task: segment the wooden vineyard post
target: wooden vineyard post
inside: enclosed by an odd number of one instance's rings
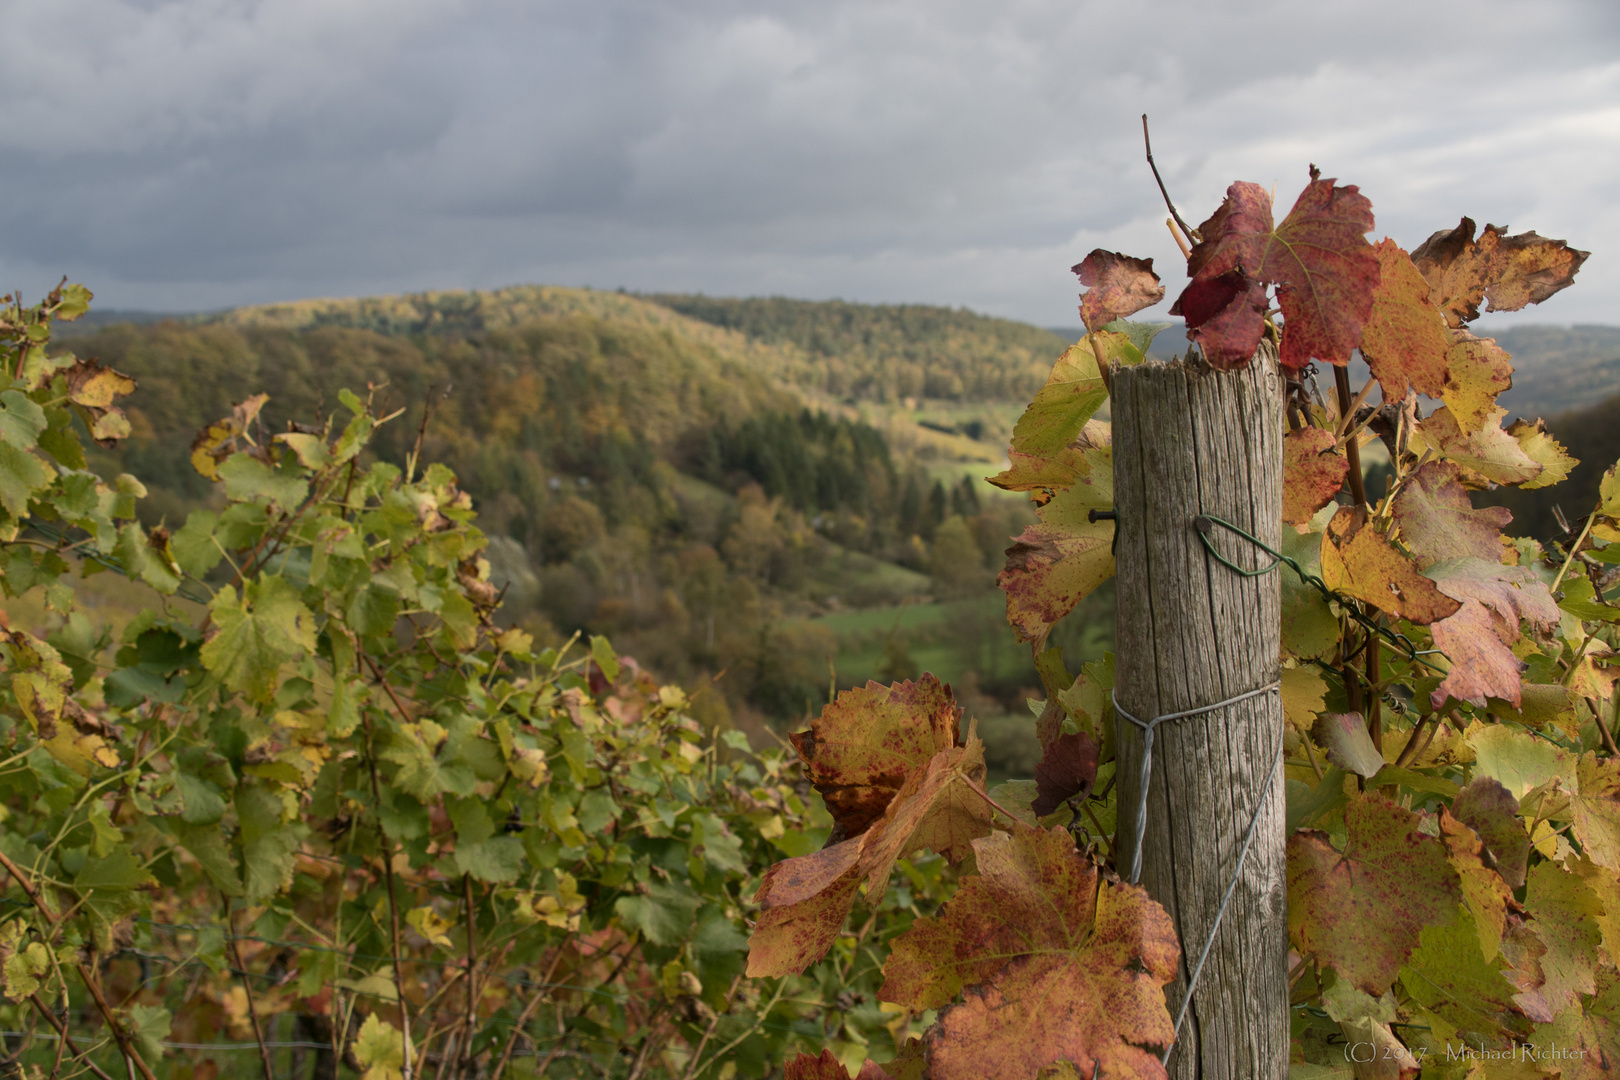
[[[1215,372],[1199,361],[1152,362],[1114,370],[1111,377],[1118,571],[1116,693],[1120,707],[1143,720],[1205,706],[1277,683],[1279,675],[1280,572],[1245,577],[1210,556],[1194,526],[1199,515],[1215,515],[1277,548],[1281,542],[1283,390],[1274,348],[1265,343],[1251,364],[1239,372]],[[1240,847],[1259,808],[1252,843],[1167,1066],[1172,1079],[1284,1080],[1289,1052],[1284,775],[1276,761],[1285,726],[1280,694],[1269,691],[1217,709],[1158,723],[1154,735],[1140,882],[1173,919],[1183,952],[1176,980],[1166,987],[1166,1003],[1174,1020],[1237,865]],[[1121,716],[1117,720],[1120,872],[1128,875],[1134,853],[1143,731]],[[1207,534],[1217,551],[1244,569],[1262,569],[1272,558],[1235,533],[1217,527]]]

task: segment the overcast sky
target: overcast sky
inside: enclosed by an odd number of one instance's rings
[[[1464,215],[1560,238],[1595,252],[1574,286],[1519,321],[1620,323],[1620,11],[1616,0],[1112,0],[815,0],[775,3],[704,0],[0,0],[0,285],[38,295],[64,273],[91,286],[103,307],[191,310],[304,297],[532,283],[953,304],[1050,325],[1078,324],[1070,266],[1098,245],[1153,259],[1174,295],[1184,279],[1141,148],[1139,114],[1151,114],[1157,159],[1185,217],[1199,223],[1238,178],[1275,186],[1282,216],[1315,164],[1372,198],[1379,230],[1409,247]]]

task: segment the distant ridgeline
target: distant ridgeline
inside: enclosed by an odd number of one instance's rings
[[[836,301],[807,301],[782,298],[722,298],[685,294],[648,294],[646,298],[694,319],[743,334],[751,340],[792,350],[816,374],[805,383],[832,395],[851,400],[893,401],[908,397],[961,401],[1025,401],[1043,384],[1055,358],[1074,340],[1040,327],[953,308],[923,305],[871,305]]]

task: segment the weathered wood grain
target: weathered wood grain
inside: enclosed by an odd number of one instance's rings
[[[1194,533],[1194,516],[1216,514],[1277,547],[1281,531],[1283,396],[1274,350],[1268,344],[1245,371],[1219,374],[1196,362],[1153,362],[1112,372],[1115,497],[1118,514],[1117,693],[1121,705],[1142,719],[1208,704],[1271,683],[1279,677],[1279,574],[1244,579],[1210,558]],[[1244,830],[1256,810],[1285,726],[1280,697],[1270,693],[1220,710],[1162,724],[1156,730],[1141,882],[1173,917],[1184,956],[1178,978],[1165,989],[1173,1018],[1233,871]],[[1168,1066],[1176,1080],[1283,1080],[1287,1073],[1288,1023],[1284,777],[1278,769],[1237,889]],[[1137,727],[1117,720],[1120,866],[1130,866],[1142,739]],[[1265,565],[1270,558],[1230,533],[1215,530],[1217,549],[1245,569]]]

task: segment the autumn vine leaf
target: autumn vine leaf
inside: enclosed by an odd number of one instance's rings
[[[1286,433],[1283,438],[1284,476],[1283,519],[1286,524],[1299,525],[1306,523],[1342,489],[1349,467],[1348,458],[1339,451],[1333,433],[1322,428],[1305,427]]]
[[[1007,562],[997,581],[1006,595],[1008,619],[1021,640],[1042,643],[1054,625],[1116,571],[1113,554],[1114,524],[1111,520],[1093,520],[1093,512],[1113,509],[1112,446],[1106,445],[1084,451],[1090,474],[1058,493],[1037,509],[1038,523],[1025,529],[1007,551]]]
[[[819,790],[835,810],[835,824],[851,835],[816,852],[787,859],[771,866],[754,898],[762,910],[750,942],[748,972],[753,977],[801,971],[827,952],[850,911],[864,877],[868,904],[880,902],[895,861],[926,847],[956,863],[972,852],[971,841],[990,832],[991,810],[984,791],[985,769],[982,743],[970,728],[965,745],[955,745],[958,710],[946,688],[930,675],[919,682],[847,691],[826,707],[809,731],[792,736]],[[874,821],[868,813],[881,800],[881,813]]]
[[[1480,301],[1487,300],[1489,311],[1517,311],[1530,304],[1538,304],[1568,286],[1590,253],[1570,248],[1565,241],[1547,239],[1532,231],[1508,237],[1505,229],[1488,224],[1476,241],[1474,221],[1465,216],[1455,229],[1437,231],[1412,253],[1412,259],[1431,287],[1436,302],[1454,328],[1478,317]]]
[[[820,1055],[815,1057],[801,1052],[797,1057],[785,1065],[782,1080],[891,1080],[890,1074],[879,1065],[869,1059],[863,1063],[858,1073],[853,1078],[829,1049],[824,1049]]]
[[[1296,832],[1288,841],[1289,932],[1294,945],[1303,954],[1311,954],[1363,991],[1377,997],[1389,988],[1406,959],[1416,947],[1423,927],[1443,921],[1460,900],[1459,883],[1443,844],[1419,830],[1420,816],[1384,799],[1370,795],[1353,801],[1344,809],[1347,838],[1343,852],[1334,847],[1326,833],[1309,829]]]
[[[1393,616],[1424,626],[1457,612],[1460,603],[1446,596],[1368,522],[1363,508],[1345,507],[1338,511],[1325,532],[1321,544],[1322,578],[1330,589],[1361,600]]]
[[[1378,379],[1386,402],[1405,398],[1409,388],[1438,399],[1446,389],[1448,345],[1443,318],[1430,297],[1430,287],[1405,250],[1387,237],[1374,247],[1381,270],[1370,313],[1359,344],[1374,377]]]
[[[1084,323],[1089,331],[1095,331],[1107,324],[1127,317],[1162,300],[1166,291],[1152,268],[1152,259],[1139,259],[1097,248],[1071,270],[1088,289],[1082,296],[1080,311]]]
[[[1096,865],[1081,857],[1065,829],[1040,830],[1016,823],[1011,834],[998,833],[974,842],[979,874],[966,880],[938,918],[920,919],[893,945],[880,997],[914,1010],[945,1007],[926,1039],[929,1075],[942,1080],[1026,1080],[1058,1062],[1071,1062],[1078,1074],[1161,1079],[1165,1074],[1152,1048],[1167,1046],[1174,1035],[1162,988],[1175,975],[1180,949],[1168,916],[1140,887],[1103,881]],[[966,987],[964,1000],[948,1005]]]
[[[819,715],[808,730],[789,736],[811,781],[822,794],[834,819],[833,842],[861,834],[882,815],[912,773],[925,765],[937,753],[958,744],[958,722],[962,714],[949,689],[930,673],[915,682],[904,681],[887,688],[875,682],[840,693]]]
[[[1274,228],[1270,195],[1256,183],[1240,182],[1231,185],[1221,206],[1198,230],[1203,239],[1192,249],[1187,268],[1193,282],[1178,304],[1193,330],[1220,317],[1235,306],[1252,305],[1252,288],[1228,275],[1237,270],[1250,280],[1274,285],[1284,321],[1279,361],[1287,368],[1300,369],[1312,359],[1347,365],[1370,315],[1379,276],[1379,259],[1364,235],[1374,227],[1371,204],[1354,185],[1338,187],[1333,180],[1322,180],[1313,169],[1312,179],[1282,223]],[[1200,344],[1225,358],[1248,357],[1258,345],[1262,328],[1258,320],[1246,318],[1223,334],[1199,336]],[[1208,294],[1216,280],[1225,280],[1219,291],[1230,297],[1225,305],[1216,309]]]
[[[1461,467],[1453,462],[1434,460],[1424,464],[1409,476],[1393,503],[1392,512],[1399,527],[1401,540],[1413,555],[1420,569],[1444,560],[1471,557],[1500,563],[1502,531],[1512,519],[1511,512],[1501,507],[1474,508],[1465,489],[1459,481]]]

